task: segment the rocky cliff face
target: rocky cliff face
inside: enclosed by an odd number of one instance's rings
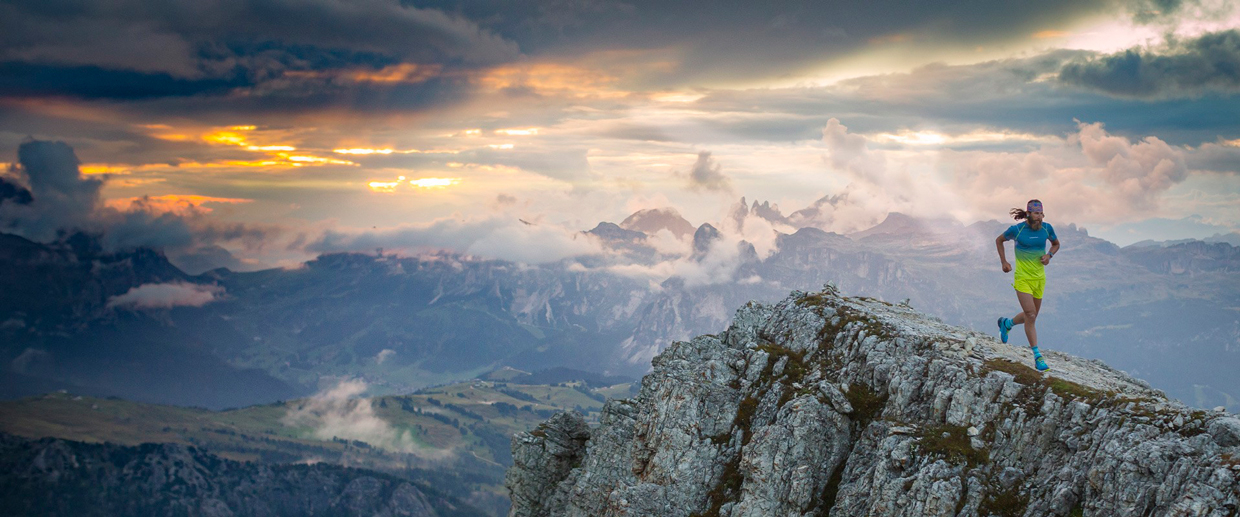
[[[863,298],[846,298],[830,288],[816,294],[796,293],[774,306],[750,304],[739,310],[727,331],[676,343],[657,357],[636,398],[608,401],[598,427],[591,430],[576,414],[563,414],[512,440],[515,464],[506,476],[515,516],[553,515],[725,515],[729,516],[872,515],[942,516],[1145,515],[1236,516],[1240,502],[1240,420],[1223,412],[1202,412],[1170,400],[1143,382],[1099,363],[1049,351],[1050,375],[1035,372],[1028,349],[1001,344],[992,336],[944,324],[904,306]]]
[[[425,517],[456,515],[484,515],[459,503],[428,493],[406,481],[380,473],[325,464],[307,465],[260,465],[224,460],[192,447],[170,444],[146,444],[136,447],[85,443],[54,439],[28,440],[0,433],[0,512],[5,515],[114,516],[127,515],[250,516],[354,515]]]

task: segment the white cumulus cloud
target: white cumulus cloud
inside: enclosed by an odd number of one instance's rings
[[[219,299],[223,296],[225,289],[221,286],[177,282],[173,283],[153,283],[145,284],[132,288],[124,294],[111,297],[107,303],[108,307],[119,307],[141,309],[165,309],[180,306],[200,307],[206,304]]]
[[[402,452],[415,452],[417,447],[409,431],[396,430],[392,425],[375,414],[371,400],[359,397],[367,390],[367,384],[361,380],[343,380],[332,387],[321,391],[290,410],[281,421],[288,427],[310,427],[312,436],[325,440],[336,438],[361,441],[380,448]]]

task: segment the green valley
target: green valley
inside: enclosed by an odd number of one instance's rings
[[[259,463],[329,463],[379,470],[421,482],[497,516],[506,512],[507,496],[502,485],[504,470],[511,464],[510,439],[514,433],[531,429],[558,411],[578,410],[594,421],[606,397],[630,397],[630,383],[594,388],[581,381],[550,384],[525,384],[477,379],[425,389],[410,394],[357,398],[339,397],[329,390],[308,398],[220,411],[142,403],[113,398],[98,398],[59,392],[17,400],[0,401],[0,431],[28,438],[52,437],[88,442],[107,442],[124,445],[154,442],[193,445],[224,458]]]

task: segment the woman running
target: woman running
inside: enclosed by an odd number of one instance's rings
[[[1034,355],[1036,369],[1043,372],[1049,369],[1038,348],[1035,321],[1040,310],[1045,282],[1044,268],[1061,246],[1051,225],[1043,222],[1044,213],[1042,203],[1035,199],[1029,201],[1025,210],[1014,208],[1009,213],[1018,221],[1027,220],[1010,227],[995,240],[1003,272],[1012,272],[1012,266],[1007,262],[1003,243],[1008,240],[1015,240],[1016,271],[1013,283],[1022,311],[1013,318],[999,317],[998,324],[1002,343],[1007,343],[1010,330],[1016,325],[1024,324],[1027,338]],[[1049,240],[1051,244],[1050,251],[1046,252],[1045,244]]]

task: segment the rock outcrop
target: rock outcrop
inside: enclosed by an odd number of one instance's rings
[[[578,414],[564,414],[512,439],[515,463],[505,479],[512,496],[512,516],[609,516],[668,515],[781,516],[826,515],[974,516],[1119,515],[1236,516],[1240,502],[1240,420],[1225,413],[1195,410],[1100,362],[1045,351],[1052,370],[1048,375],[1035,372],[1028,349],[1000,343],[992,336],[944,324],[907,307],[866,298],[845,298],[829,286],[821,293],[797,292],[774,306],[751,303],[738,311],[727,331],[674,344],[657,357],[636,398],[608,401],[597,428],[589,429]]]

